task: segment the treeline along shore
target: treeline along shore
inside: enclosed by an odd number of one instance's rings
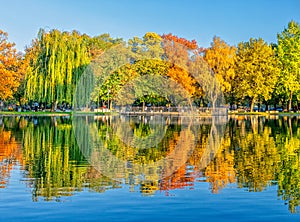
[[[14,43],[8,41],[8,33],[0,29],[0,110],[5,111],[71,111],[78,110],[91,111],[100,109],[109,111],[123,106],[138,107],[142,112],[159,107],[166,109],[173,109],[180,106],[181,102],[177,95],[184,95],[190,105],[200,108],[220,106],[239,111],[289,111],[298,112],[300,108],[300,24],[295,21],[290,21],[277,35],[277,42],[269,43],[260,38],[251,38],[245,42],[241,42],[236,45],[230,45],[224,40],[216,36],[212,39],[211,46],[207,48],[202,47],[194,40],[188,40],[172,34],[158,34],[150,31],[142,37],[134,37],[126,41],[120,38],[113,38],[108,33],[95,36],[90,36],[76,31],[68,32],[55,29],[48,31],[41,29],[23,52],[17,52]],[[85,103],[75,107],[76,92],[81,90],[85,93]],[[90,69],[96,69],[93,75],[86,75],[84,81],[84,85],[79,85],[82,78]],[[153,79],[161,81],[153,84]]]

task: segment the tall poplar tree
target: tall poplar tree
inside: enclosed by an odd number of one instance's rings
[[[292,109],[292,102],[294,94],[299,94],[300,90],[300,83],[299,85],[300,79],[300,24],[294,21],[291,21],[285,29],[277,36],[278,40],[278,48],[277,52],[280,63],[281,69],[279,80],[279,93],[285,95],[288,99],[288,110]]]

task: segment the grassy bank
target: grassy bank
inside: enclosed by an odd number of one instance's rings
[[[41,111],[36,112],[32,111],[25,112],[7,111],[0,111],[0,117],[1,115],[4,116],[69,116],[73,115],[73,112],[59,112]],[[115,113],[107,112],[76,112],[76,115],[111,115]]]
[[[9,115],[13,116],[17,115],[18,116],[68,116],[72,114],[72,112],[54,112],[44,111],[46,112],[40,111],[36,112],[32,111],[24,112],[8,111],[0,111],[0,115],[9,116]]]
[[[36,112],[32,111],[25,112],[7,111],[0,111],[0,116],[71,116],[75,114],[76,115],[118,115],[118,113],[114,112],[85,112],[81,111],[77,112],[61,112],[41,111]],[[273,113],[261,112],[241,112],[233,113],[229,112],[228,115],[231,116],[239,115],[242,116],[254,115],[263,116],[300,116],[300,113],[288,112]],[[157,115],[161,115],[163,113],[158,113]],[[152,113],[151,115],[155,115],[155,114]],[[136,115],[138,115],[137,112]]]
[[[272,115],[283,116],[300,116],[300,113],[288,112],[280,112],[276,113],[260,112],[239,112],[237,113],[228,113],[228,115],[253,115],[268,116]]]

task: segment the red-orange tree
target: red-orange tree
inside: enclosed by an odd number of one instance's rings
[[[202,49],[198,47],[197,42],[194,40],[189,41],[188,39],[178,37],[170,33],[171,34],[166,34],[162,35],[165,59],[171,64],[172,64],[167,74],[170,78],[174,80],[178,83],[185,88],[190,95],[192,96],[201,91],[196,82],[194,78],[188,70],[188,66],[193,62],[190,56],[192,54],[198,55],[198,52],[202,50]]]

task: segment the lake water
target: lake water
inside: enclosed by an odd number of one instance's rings
[[[132,117],[120,116],[26,117],[0,117],[0,221],[171,221],[300,221],[300,117],[267,117],[247,116],[194,119],[186,117],[164,117],[160,116]]]

